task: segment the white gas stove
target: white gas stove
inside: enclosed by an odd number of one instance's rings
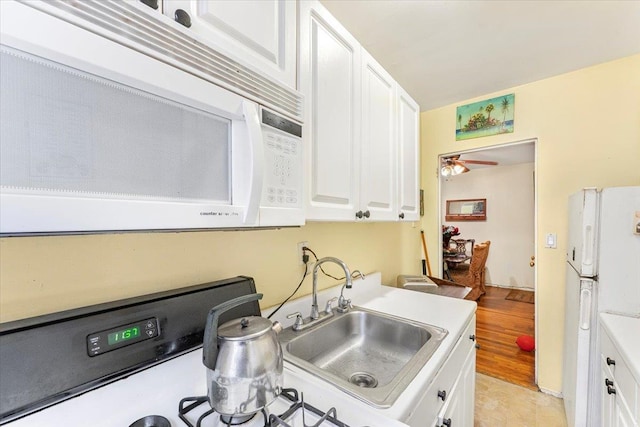
[[[217,413],[210,414],[198,424],[198,419],[212,407],[205,401],[185,414],[186,422],[180,418],[179,404],[182,399],[195,396],[206,396],[205,368],[202,364],[202,350],[198,349],[130,376],[9,423],[9,427],[58,427],[62,425],[66,427],[103,427],[128,426],[140,418],[156,414],[167,419],[172,427],[194,426],[213,427],[237,425],[225,423]],[[284,383],[285,388],[295,388],[300,399],[303,395],[305,402],[324,413],[334,408],[333,418],[316,425],[322,417],[308,410],[304,414],[306,426],[352,427],[373,426],[388,427],[405,425],[376,414],[358,405],[350,405],[339,392],[327,392],[308,380],[285,368]],[[267,416],[279,416],[288,411],[294,402],[281,396],[266,408]],[[272,423],[271,427],[303,427],[302,411],[298,410],[292,416],[288,416],[285,420]],[[245,427],[265,427],[263,413],[257,413],[252,419],[238,425]],[[340,421],[334,422],[335,417]]]
[[[239,425],[246,427],[364,426],[401,427],[405,424],[384,417],[366,405],[317,379],[285,363],[283,386],[285,393],[249,420],[223,419],[216,412],[200,418],[211,409],[206,397],[206,368],[202,362],[202,335],[207,311],[220,301],[256,291],[252,279],[241,277],[180,290],[101,305],[2,325],[0,332],[0,394],[1,424],[13,427],[55,426],[76,427],[126,427],[138,420],[153,415],[165,418],[171,427],[193,426],[208,427]],[[244,307],[244,313],[230,313],[235,317],[260,313],[257,304],[253,307]],[[302,406],[302,399],[307,407],[304,411],[293,406]],[[150,427],[158,424],[141,423],[145,427]],[[204,397],[185,401],[181,404],[182,399]]]

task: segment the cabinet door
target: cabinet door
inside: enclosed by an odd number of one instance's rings
[[[419,199],[420,177],[419,168],[420,162],[419,105],[398,85],[397,107],[398,117],[398,152],[399,156],[398,167],[398,173],[399,187],[398,191],[399,207],[399,219],[407,221],[415,221],[419,219]]]
[[[218,0],[163,0],[163,13],[175,20],[176,11],[180,9],[188,14],[191,22],[190,30],[202,36],[208,45],[248,66],[269,76],[295,89],[296,85],[296,2],[287,0],[238,0],[234,1]]]
[[[363,49],[362,54],[362,118],[360,192],[360,207],[365,213],[366,217],[376,221],[398,219],[397,197],[397,165],[396,110],[396,83],[388,73]]]
[[[605,381],[613,381],[613,376],[603,359],[601,362],[601,375],[602,383],[600,386],[601,394],[600,392],[601,400],[601,423],[602,427],[609,427],[613,426],[613,416],[615,399],[615,395],[608,393]]]
[[[447,398],[447,402],[438,415],[438,426],[447,425],[445,422],[452,426],[461,427],[473,427],[474,423],[475,373],[475,346],[470,349],[464,362],[460,373],[452,389],[450,394]]]
[[[303,129],[307,170],[307,220],[354,220],[358,199],[359,155],[358,146],[360,135],[360,45],[318,1],[301,1],[300,6],[300,77],[301,89],[305,96],[305,124]]]
[[[634,420],[632,416],[630,411],[625,403],[624,399],[616,398],[614,406],[614,425],[617,427],[637,427],[638,425]]]

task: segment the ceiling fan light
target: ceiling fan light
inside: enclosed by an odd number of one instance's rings
[[[446,165],[441,168],[441,175],[445,177],[452,175],[453,171],[453,170],[450,165]]]
[[[452,168],[452,174],[454,175],[456,175],[467,172],[470,170],[467,167],[458,163],[456,163]]]

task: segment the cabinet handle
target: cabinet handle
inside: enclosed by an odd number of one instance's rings
[[[445,390],[441,390],[440,392],[439,390],[437,394],[438,398],[442,399],[443,403],[446,399],[446,392]]]
[[[608,386],[607,388],[607,392],[609,395],[614,394],[616,394],[616,392],[615,388]]]
[[[189,15],[185,10],[181,9],[176,9],[174,17],[175,21],[188,28],[190,28],[192,24],[191,23],[191,19]]]
[[[156,10],[158,9],[158,0],[140,0],[142,3]]]
[[[613,386],[614,383],[612,383],[614,382],[608,379],[605,379],[605,384],[607,387],[612,386]]]
[[[402,211],[399,215],[400,220],[401,219],[404,219],[405,217],[405,215]]]
[[[363,214],[365,218],[369,218],[370,216],[370,212],[369,210],[365,210]]]
[[[476,337],[475,334],[473,334],[469,336],[469,339],[473,341],[475,341]]]
[[[357,217],[355,218],[361,219],[363,217],[363,213],[362,211],[358,211],[359,212],[356,212],[355,216]]]
[[[452,418],[447,418],[449,419],[443,420],[443,426],[450,427],[451,427],[452,424],[451,419]]]
[[[607,365],[612,366],[610,365],[614,365],[614,367],[616,363],[615,360],[608,357],[607,356],[606,361]]]

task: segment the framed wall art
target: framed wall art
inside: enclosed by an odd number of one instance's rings
[[[514,129],[514,121],[515,93],[502,96],[457,107],[456,112],[457,116],[456,127],[456,140],[462,140],[487,136],[505,133],[512,133]]]

